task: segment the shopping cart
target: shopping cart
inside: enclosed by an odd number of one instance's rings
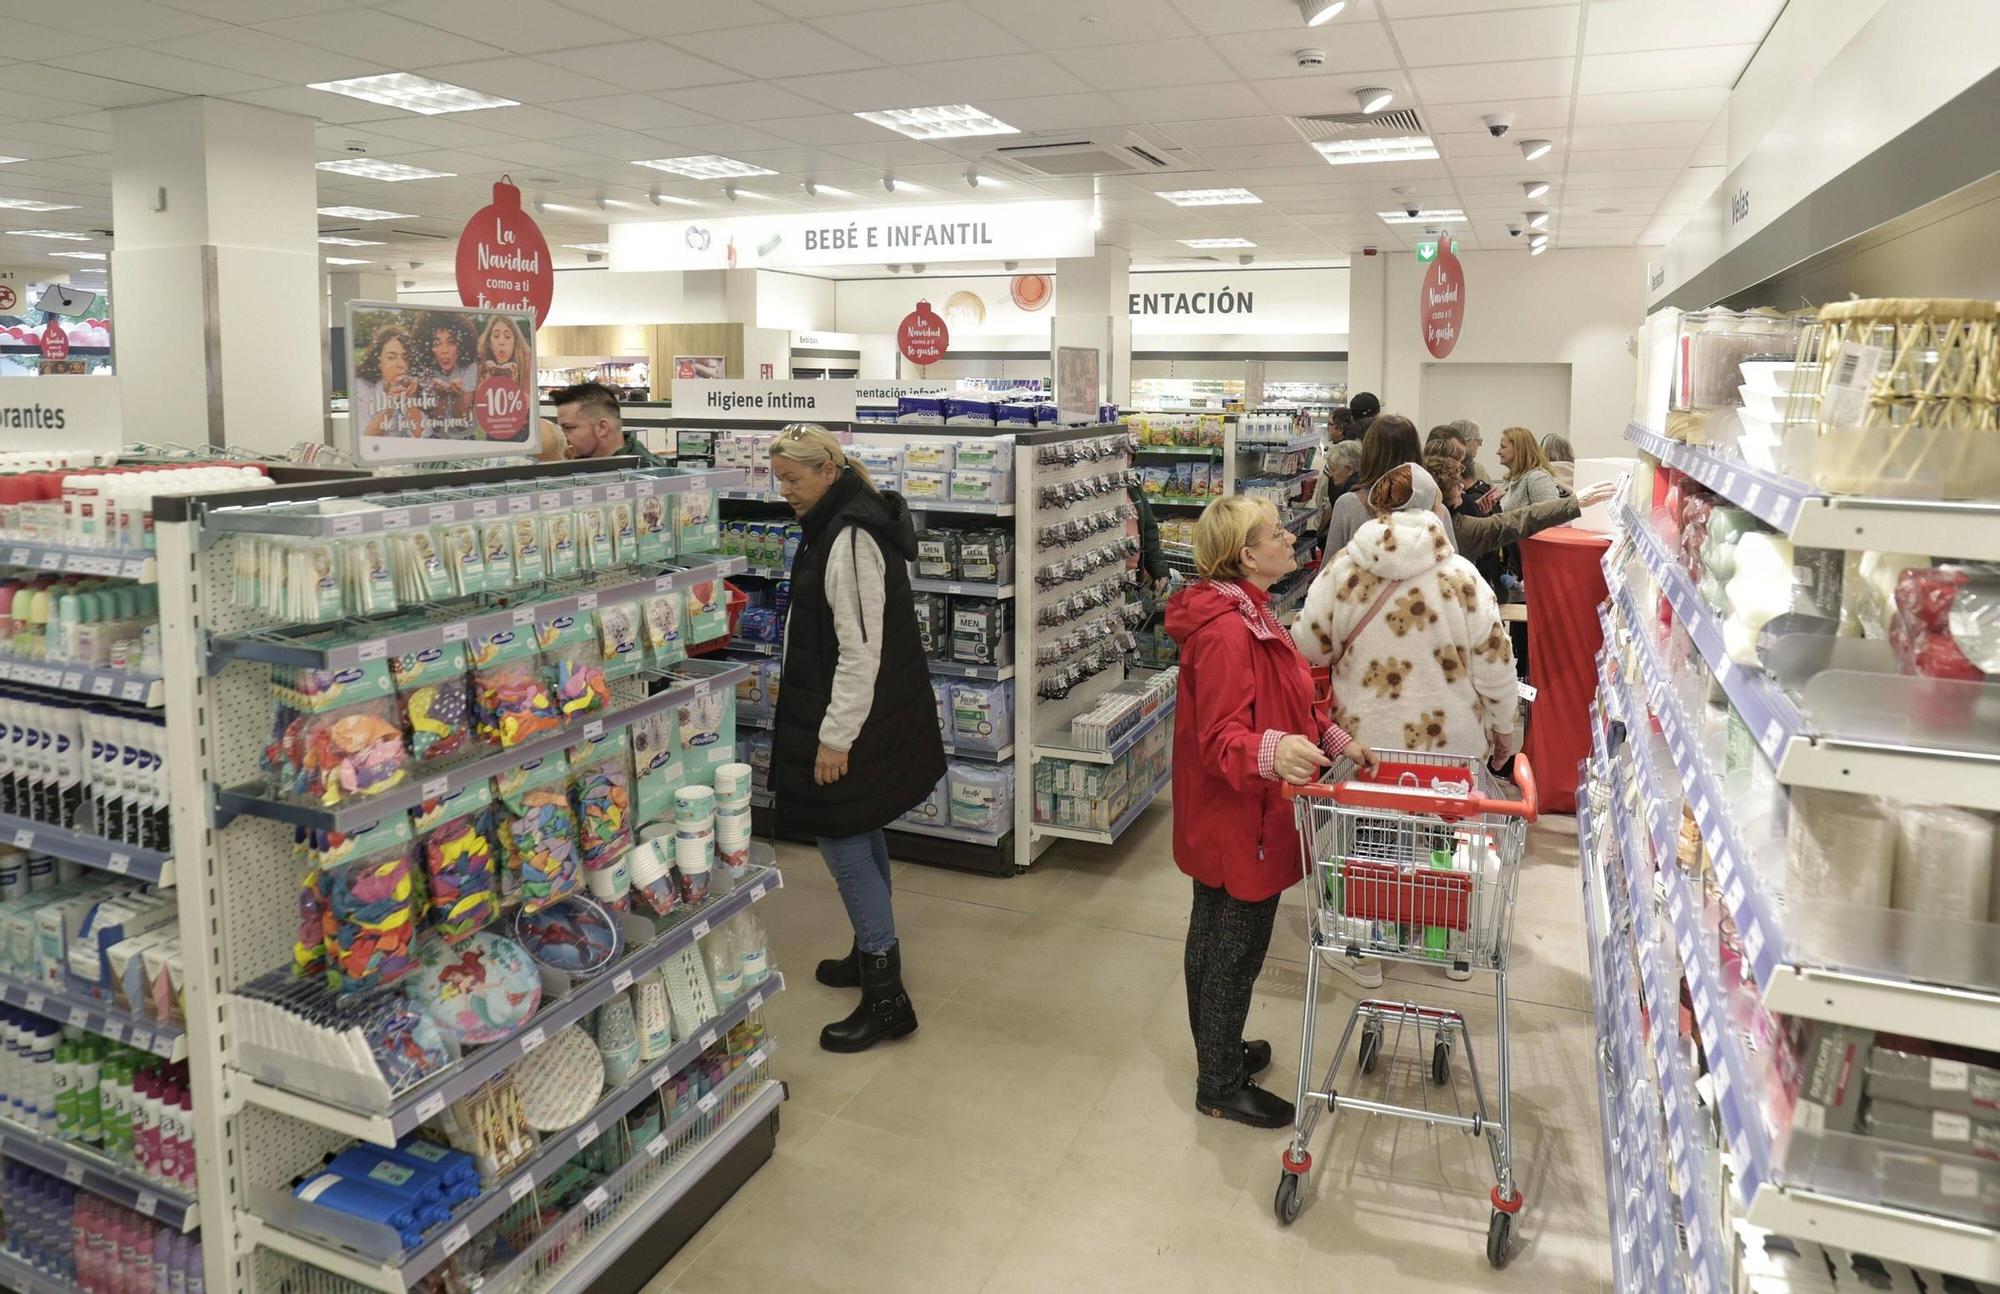
[[[1525,1201],[1514,1180],[1510,1110],[1507,960],[1518,875],[1528,824],[1537,816],[1533,773],[1525,757],[1515,758],[1520,800],[1500,799],[1482,757],[1384,751],[1376,771],[1360,776],[1353,761],[1339,760],[1324,782],[1282,788],[1294,806],[1307,885],[1310,964],[1307,972],[1294,1137],[1286,1150],[1273,1208],[1281,1224],[1297,1218],[1312,1157],[1308,1149],[1319,1115],[1351,1110],[1455,1127],[1487,1140],[1496,1173],[1486,1255],[1495,1269],[1506,1265],[1515,1217]],[[1490,1117],[1462,1012],[1373,996],[1357,1003],[1317,1089],[1312,1082],[1321,960],[1364,957],[1493,974],[1497,1013],[1499,1118]],[[1393,1058],[1412,1030],[1416,1056],[1430,1038],[1429,1082],[1452,1093],[1452,1109],[1432,1108],[1427,1088],[1420,1108],[1344,1095],[1334,1082],[1358,1026],[1358,1072],[1374,1073],[1386,1048]],[[1475,1109],[1466,1115],[1450,1070],[1453,1049],[1464,1053]]]

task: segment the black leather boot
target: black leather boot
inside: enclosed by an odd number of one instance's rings
[[[1289,1126],[1294,1122],[1294,1104],[1247,1081],[1235,1091],[1217,1100],[1197,1099],[1197,1109],[1202,1115],[1239,1122],[1254,1127],[1272,1129]]]
[[[1243,1043],[1244,1065],[1244,1072],[1246,1080],[1253,1078],[1268,1068],[1272,1059],[1272,1046],[1267,1040],[1247,1040]]]
[[[823,985],[838,988],[855,988],[861,985],[860,964],[860,953],[857,946],[851,946],[849,953],[842,958],[821,960],[818,964],[815,974],[816,979]]]
[[[821,1033],[821,1047],[832,1052],[851,1053],[863,1051],[884,1039],[906,1037],[919,1027],[913,1007],[901,981],[899,945],[892,945],[881,953],[859,953],[859,964],[862,999],[856,1010],[844,1020],[826,1026]]]

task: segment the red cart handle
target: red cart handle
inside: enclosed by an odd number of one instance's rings
[[[1302,797],[1330,800],[1349,807],[1367,807],[1406,813],[1425,813],[1453,819],[1488,813],[1521,818],[1531,824],[1538,818],[1538,799],[1532,766],[1524,753],[1515,756],[1514,779],[1522,791],[1520,800],[1489,799],[1478,795],[1454,796],[1429,793],[1385,783],[1354,780],[1303,784],[1281,783],[1281,794],[1287,799]]]

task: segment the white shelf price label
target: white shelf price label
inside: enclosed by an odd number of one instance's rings
[[[359,644],[356,651],[357,660],[362,663],[385,659],[387,654],[387,644],[385,639],[375,639]]]
[[[342,515],[332,519],[329,529],[330,534],[334,537],[344,537],[360,534],[362,526],[362,520],[359,514]]]
[[[604,734],[604,722],[600,720],[592,720],[583,727],[583,739],[587,741],[594,741],[600,739]]]
[[[768,889],[765,883],[760,881],[750,887],[749,893],[752,902],[762,899],[768,893]]]
[[[147,1217],[152,1217],[156,1214],[159,1202],[157,1197],[149,1191],[140,1191],[134,1200],[132,1207],[135,1212]]]
[[[509,1183],[508,1194],[510,1203],[517,1203],[533,1191],[535,1184],[532,1174],[523,1174]]]
[[[83,683],[83,675],[81,671],[67,671],[62,676],[61,686],[64,690],[73,691],[81,690]]]
[[[661,1133],[652,1138],[646,1145],[644,1149],[646,1155],[651,1158],[657,1158],[667,1150],[668,1142],[665,1134]]]
[[[668,1083],[673,1077],[673,1073],[670,1068],[663,1066],[653,1073],[649,1081],[652,1088],[657,1091]]]
[[[114,1041],[125,1041],[127,1034],[127,1027],[122,1022],[107,1019],[99,1031],[106,1037]]]
[[[750,996],[747,1003],[747,1012],[754,1012],[762,1008],[765,1002],[765,997],[762,991],[758,991]]]
[[[441,1091],[430,1095],[416,1105],[414,1112],[418,1123],[424,1123],[442,1113],[446,1105],[446,1097]]]
[[[420,794],[425,801],[441,799],[448,794],[449,783],[448,778],[443,776],[425,780],[420,789]]]
[[[703,919],[694,923],[691,929],[692,939],[698,941],[708,936],[711,930],[710,921]]]
[[[123,851],[111,851],[107,857],[104,869],[120,875],[128,873],[131,861],[130,854]]]
[[[31,829],[22,828],[17,830],[13,833],[12,842],[15,847],[25,849],[32,847],[35,837],[35,832]]]
[[[597,1123],[593,1120],[585,1123],[579,1127],[576,1133],[576,1147],[578,1151],[585,1149],[597,1139],[600,1133]]]
[[[675,577],[671,575],[663,575],[655,579],[654,584],[655,593],[664,593],[672,591],[675,584]]]
[[[530,1055],[546,1041],[545,1033],[542,1027],[538,1026],[523,1033],[520,1038],[520,1049],[523,1056]]]
[[[441,641],[446,643],[457,642],[465,642],[468,638],[468,627],[463,621],[443,626],[441,630]]]
[[[498,501],[494,499],[480,499],[473,502],[472,515],[476,518],[492,518],[498,515]]]
[[[29,992],[25,997],[23,1003],[25,1009],[31,1013],[38,1014],[43,1011],[45,1000],[43,994],[36,992]]]
[[[701,1113],[706,1114],[714,1110],[719,1103],[719,1099],[715,1093],[711,1092],[704,1095],[696,1102],[697,1108]]]
[[[121,691],[122,699],[131,702],[144,702],[149,689],[147,681],[142,680],[131,680],[123,684]]]
[[[589,487],[579,487],[571,491],[571,501],[574,506],[586,506],[595,502],[595,491]]]
[[[446,1234],[442,1242],[442,1253],[449,1258],[470,1241],[469,1224],[462,1223]]]
[[[514,608],[511,615],[512,624],[518,627],[525,627],[534,623],[534,610],[532,606]]]
[[[748,1066],[753,1068],[763,1063],[766,1058],[766,1053],[764,1047],[759,1047],[748,1056],[746,1062]]]
[[[1745,925],[1742,932],[1742,941],[1744,950],[1753,966],[1760,958],[1766,942],[1759,922],[1752,920]]]
[[[717,1032],[713,1029],[704,1030],[698,1037],[698,1046],[704,1051],[713,1046],[717,1040]]]
[[[585,1212],[594,1213],[604,1208],[609,1202],[609,1193],[605,1188],[599,1187],[591,1192],[584,1200]]]
[[[576,608],[579,612],[595,610],[598,606],[599,596],[596,592],[587,592],[577,595]]]
[[[107,697],[111,695],[116,681],[107,675],[99,674],[93,678],[89,689],[92,695],[103,697]]]
[[[428,512],[428,518],[434,524],[453,522],[457,515],[458,505],[451,503],[430,505]]]
[[[87,1009],[79,1006],[70,1008],[67,1017],[68,1023],[73,1027],[80,1029],[88,1028],[90,1014]]]
[[[82,1165],[74,1163],[69,1163],[64,1166],[61,1175],[65,1181],[72,1185],[80,1185],[84,1177],[84,1169]]]
[[[158,1041],[152,1033],[135,1027],[131,1031],[130,1042],[133,1047],[139,1050],[157,1054],[162,1054],[157,1051]]]
[[[623,993],[631,988],[634,978],[631,970],[623,970],[614,976],[612,981],[614,993]]]
[[[537,494],[537,510],[544,511],[556,510],[562,508],[564,503],[563,496],[560,491],[548,491]]]
[[[10,550],[9,564],[15,566],[24,566],[29,564],[30,549],[22,547],[15,547]]]
[[[604,501],[609,502],[621,501],[627,498],[628,490],[626,485],[622,483],[604,485],[602,493]]]
[[[407,529],[411,523],[411,515],[409,509],[405,508],[384,510],[381,516],[381,526],[384,531]]]
[[[509,495],[506,501],[507,509],[510,514],[524,514],[530,512],[533,506],[531,496],[524,494]]]

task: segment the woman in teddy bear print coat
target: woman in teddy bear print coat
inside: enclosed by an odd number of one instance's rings
[[[1300,652],[1314,665],[1333,664],[1335,723],[1365,744],[1381,749],[1503,756],[1517,715],[1517,684],[1511,641],[1492,591],[1469,561],[1458,556],[1432,510],[1438,487],[1423,468],[1404,464],[1383,475],[1368,493],[1372,517],[1316,576],[1293,634]]]

